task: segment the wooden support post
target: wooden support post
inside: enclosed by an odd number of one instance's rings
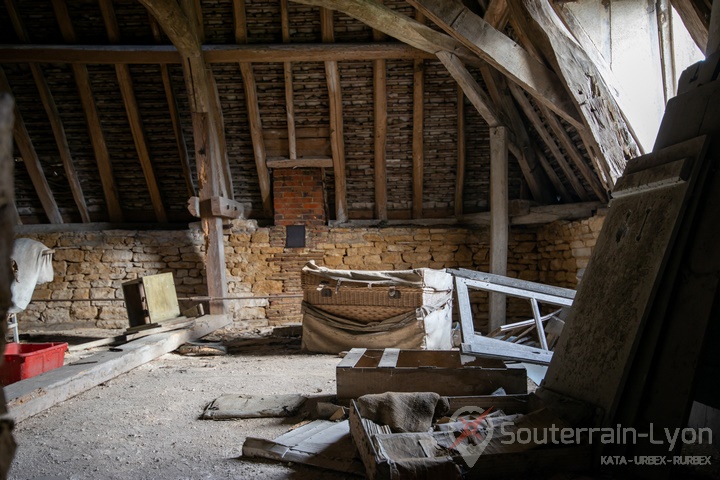
[[[423,217],[423,192],[424,170],[424,144],[423,140],[424,132],[423,124],[424,120],[424,60],[414,60],[413,92],[413,138],[412,142],[413,176],[412,215],[415,219]]]
[[[88,128],[88,135],[93,148],[103,190],[109,219],[114,223],[121,223],[123,219],[123,212],[120,204],[119,193],[115,184],[111,161],[105,140],[90,83],[87,66],[73,63],[72,68]],[[52,0],[53,7],[64,41],[68,43],[76,43],[76,38],[65,0]]]
[[[386,158],[387,120],[386,61],[384,60],[376,60],[373,62],[374,76],[374,146],[374,171],[375,193],[375,215],[378,220],[387,220],[387,181]]]
[[[656,15],[658,30],[658,37],[661,67],[661,71],[663,80],[663,90],[665,104],[676,94],[676,75],[674,51],[674,39],[672,17],[672,10],[669,0],[657,0],[656,9]]]
[[[457,159],[456,176],[454,203],[454,209],[455,217],[458,218],[463,215],[463,199],[465,172],[466,156],[465,130],[464,105],[464,95],[462,87],[458,86],[457,103],[457,147],[458,155]]]
[[[330,117],[330,135],[335,185],[335,214],[337,222],[345,222],[348,218],[346,194],[345,160],[344,133],[342,110],[342,96],[338,63],[334,61],[325,61],[326,78],[328,89]],[[321,7],[320,11],[321,19],[321,33],[323,42],[334,42],[333,11]]]
[[[498,275],[506,275],[507,271],[508,242],[509,238],[508,175],[508,146],[507,129],[503,127],[492,127],[490,131],[490,149],[491,161],[490,184],[491,191],[490,196],[491,220],[490,231],[491,236],[490,249],[490,273]],[[489,331],[495,330],[506,322],[506,295],[494,292],[489,294]]]
[[[293,83],[292,66],[292,62],[284,62],[283,66],[284,74],[287,124],[288,136],[288,155],[291,160],[297,159],[297,143],[295,127],[294,106],[294,98]],[[282,39],[283,43],[290,43],[290,38],[289,23],[288,0],[281,0],[280,4],[281,10],[281,23]]]

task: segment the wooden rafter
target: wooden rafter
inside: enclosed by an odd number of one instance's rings
[[[457,155],[456,178],[454,201],[454,213],[456,218],[463,216],[463,199],[465,172],[466,158],[465,126],[464,109],[464,93],[462,88],[458,84],[457,107]]]
[[[283,66],[285,85],[286,115],[287,119],[289,159],[297,159],[297,145],[295,127],[294,104],[293,76],[292,71],[292,62],[284,62]],[[288,0],[280,0],[281,14],[281,25],[282,39],[283,43],[290,43],[289,13],[288,10]]]
[[[137,101],[135,96],[132,77],[128,65],[117,64],[115,68],[119,86],[136,150],[143,172],[153,208],[157,221],[167,223],[167,215],[163,204],[162,197],[156,178],[146,139]],[[112,0],[98,0],[110,43],[120,43],[120,31],[115,15]]]
[[[693,40],[704,54],[708,44],[708,37],[710,14],[711,12],[701,7],[701,2],[693,0],[670,0],[671,4],[676,10]]]
[[[103,190],[110,221],[114,223],[120,223],[124,220],[118,192],[114,179],[112,164],[105,140],[90,82],[88,71],[86,65],[73,64],[72,69],[88,128],[88,135],[93,148]],[[76,37],[65,1],[61,0],[52,0],[53,7],[64,41],[71,44],[76,42]]]
[[[610,170],[610,182],[613,183],[623,172],[627,159],[637,157],[640,152],[625,119],[601,73],[586,52],[572,39],[555,12],[548,2],[541,0],[508,0],[511,10],[513,19],[520,30],[533,39],[534,44],[539,48],[545,58],[554,68],[582,115],[588,135],[591,141],[588,146],[590,155],[596,155]]]
[[[480,17],[472,12],[457,0],[409,0],[409,2],[424,13],[444,30],[484,60],[507,76],[527,91],[540,102],[552,109],[567,121],[576,126],[582,128],[582,118],[558,79],[557,75],[509,38],[492,27]]]
[[[262,125],[252,64],[248,62],[239,62],[243,83],[243,88],[245,95],[251,139],[255,163],[258,175],[264,215],[270,219],[273,215],[273,208],[271,192],[270,175],[266,164],[267,156],[263,134]],[[236,43],[243,44],[247,42],[247,28],[245,23],[246,17],[244,0],[234,0],[235,38]]]
[[[198,196],[197,194],[193,180],[186,140],[183,131],[173,84],[169,69],[166,64],[161,64],[160,68],[162,80],[171,120],[180,162],[181,164],[186,185],[188,197]],[[153,16],[148,15],[150,25],[155,41],[159,43],[161,39],[160,29]]]
[[[379,43],[287,44],[218,45],[202,45],[202,52],[207,63],[276,63],[280,62],[369,61],[380,59],[391,60],[413,60],[418,58],[429,59],[435,58],[433,54],[399,43],[377,42]],[[48,63],[89,64],[182,64],[182,56],[175,46],[168,45],[0,45],[0,63]]]
[[[556,173],[545,157],[544,154],[537,145],[533,144],[531,146],[534,152],[534,155],[541,167],[546,173],[555,190],[562,200],[567,203],[572,203],[573,199]]]
[[[329,100],[330,120],[330,136],[333,164],[335,187],[335,215],[338,222],[345,222],[348,218],[346,192],[345,159],[344,132],[342,108],[342,96],[339,70],[337,61],[326,61],[325,69]],[[321,7],[320,11],[321,21],[321,34],[323,42],[334,42],[333,11]]]
[[[91,221],[80,182],[76,171],[64,128],[57,106],[46,79],[39,65],[31,63],[30,68],[44,108],[48,117],[63,165],[66,177],[74,200],[83,222],[87,223]],[[17,10],[14,0],[5,0],[5,5],[16,33],[21,42],[26,43],[31,41]]]
[[[375,218],[384,221],[388,219],[387,204],[387,173],[386,154],[387,132],[387,76],[385,59],[378,59],[373,61],[373,93],[374,105],[373,109],[374,121],[374,172]],[[379,42],[384,40],[384,34],[377,30],[373,30],[373,41]]]
[[[490,230],[490,273],[501,275],[507,275],[509,228],[510,221],[509,214],[508,183],[508,147],[507,128],[500,126],[490,128]],[[493,331],[506,323],[506,295],[490,292],[489,299],[489,331]]]
[[[16,103],[14,110],[14,117],[13,135],[17,146],[45,213],[49,221],[54,224],[63,223],[63,220],[58,208],[52,192],[46,178],[34,147],[27,130],[21,114]],[[0,91],[8,92],[12,91],[4,72],[0,67]]]
[[[413,170],[413,184],[412,206],[413,218],[423,218],[424,148],[424,79],[425,74],[424,61],[421,59],[415,59],[413,67],[413,127],[412,148]],[[421,12],[417,12],[416,21],[424,25],[425,19]]]
[[[567,161],[530,102],[525,95],[525,93],[515,85],[510,84],[509,86],[513,96],[524,113],[537,132],[546,144],[548,148],[553,154],[569,182],[581,200],[588,201],[590,198],[581,183],[576,176]]]
[[[489,25],[498,30],[502,31],[509,20],[510,15],[510,11],[506,0],[491,0],[486,11],[485,12],[483,18]]]

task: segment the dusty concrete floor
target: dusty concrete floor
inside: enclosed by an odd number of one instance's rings
[[[269,394],[284,393],[314,394],[335,392],[335,367],[340,358],[329,355],[306,355],[287,347],[264,347],[260,349],[249,349],[245,354],[211,357],[190,357],[168,354],[19,423],[14,432],[18,448],[9,479],[152,479],[156,480],[265,478],[272,479],[316,479],[355,478],[311,467],[241,459],[242,444],[247,436],[272,439],[285,432],[299,419],[259,419],[228,421],[210,421],[197,419],[207,404],[223,393]]]

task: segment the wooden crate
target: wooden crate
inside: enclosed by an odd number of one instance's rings
[[[527,394],[527,377],[525,368],[519,364],[506,364],[501,360],[481,358],[464,355],[457,351],[443,350],[404,350],[389,348],[382,350],[353,348],[336,367],[337,391],[338,399],[345,400],[372,393],[432,391],[444,396],[488,395],[502,387],[507,394]]]
[[[410,473],[399,469],[395,459],[386,457],[387,450],[383,448],[384,443],[394,436],[410,437],[414,435],[424,435],[410,433],[392,434],[386,426],[381,426],[370,420],[362,417],[354,400],[350,404],[350,432],[366,470],[366,475],[369,480],[407,480],[417,478],[431,478],[436,474],[442,474],[443,478],[483,479],[488,478],[518,478],[535,477],[541,474],[565,471],[581,471],[590,469],[594,462],[594,450],[592,445],[552,446],[522,451],[481,454],[470,468],[458,453],[435,458],[431,471],[420,468]],[[485,409],[492,407],[496,410],[501,410],[508,414],[518,413],[523,414],[543,408],[542,402],[533,395],[508,395],[506,396],[473,396],[449,397],[451,412],[469,406]],[[423,459],[420,455],[414,459]]]

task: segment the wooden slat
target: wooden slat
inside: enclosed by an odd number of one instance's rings
[[[435,55],[401,43],[388,43],[289,44],[215,45],[202,45],[202,52],[207,63],[274,63],[287,61],[296,62],[355,61],[370,61],[378,59],[393,60],[433,59]],[[182,64],[182,57],[175,46],[169,45],[0,45],[0,63],[52,63],[91,64]]]
[[[238,39],[247,39],[246,15],[245,4],[245,0],[233,0],[233,7],[234,29],[234,37],[238,42]]]
[[[90,83],[88,71],[86,66],[73,64],[72,69],[88,128],[88,135],[93,148],[103,190],[109,219],[114,223],[120,223],[124,220],[119,198],[119,194],[115,183],[111,161],[105,140]],[[65,41],[69,43],[75,42],[76,38],[65,2],[61,0],[53,0],[52,4]]]
[[[508,179],[508,141],[506,128],[499,126],[490,128],[490,207],[491,211],[490,234],[490,272],[496,275],[505,275],[507,271],[509,230]],[[489,331],[495,330],[506,322],[506,300],[505,295],[498,293],[489,293]]]
[[[552,137],[543,124],[539,116],[527,98],[524,92],[514,85],[509,85],[511,93],[526,116],[555,157],[566,177],[581,200],[588,201],[590,197],[576,176]]]
[[[346,193],[345,158],[344,133],[342,107],[342,98],[340,76],[337,62],[328,60],[325,64],[325,69],[329,100],[330,120],[330,134],[335,186],[335,215],[337,221],[343,222],[348,220]],[[334,42],[334,36],[333,11],[321,7],[320,11],[321,23],[321,35],[323,42]]]
[[[63,165],[71,192],[79,213],[83,222],[87,223],[91,221],[80,182],[75,168],[62,121],[53,96],[46,79],[39,65],[31,63],[30,68],[44,108],[48,117]],[[30,39],[16,8],[15,2],[11,0],[5,0],[5,6],[16,34],[21,42],[29,43]]]
[[[141,165],[156,218],[159,222],[166,223],[167,217],[151,159],[134,91],[132,77],[128,65],[118,64],[115,68],[120,90],[139,161]],[[117,44],[120,40],[120,30],[115,15],[111,0],[99,0],[99,4],[109,41]]]
[[[413,179],[412,182],[412,206],[413,218],[423,218],[423,193],[424,171],[424,73],[424,60],[414,60],[413,89],[413,125],[412,148]]]
[[[48,183],[17,104],[15,104],[14,113],[15,120],[13,130],[13,135],[17,146],[36,192],[50,223],[59,224],[64,223],[58,208],[52,192]],[[0,91],[11,92],[10,86],[3,70],[0,67]]]
[[[354,368],[358,362],[364,355],[367,349],[365,348],[352,348],[345,356],[335,368]]]
[[[624,169],[627,159],[636,157],[641,153],[621,111],[600,71],[589,56],[571,37],[553,9],[546,0],[509,0],[512,16],[517,29],[530,36],[545,58],[553,67],[581,114],[586,128],[579,128],[586,131],[592,142],[591,149],[596,149],[596,153],[610,170],[610,182],[614,183]]]
[[[184,343],[198,339],[230,323],[230,319],[223,315],[208,315],[196,319],[194,327],[143,337],[114,350],[99,353],[84,359],[74,365],[70,364],[31,378],[6,386],[5,391],[10,413],[16,423],[43,411],[52,406],[167,353],[171,352]]]
[[[386,64],[385,60],[375,60],[373,63],[374,133],[374,178],[375,200],[375,217],[380,220],[387,220],[387,181],[386,158],[387,124],[387,101],[386,78]]]
[[[481,58],[510,78],[533,96],[537,101],[546,105],[567,121],[579,128],[583,128],[583,120],[555,73],[546,67],[508,37],[490,26],[483,19],[455,0],[408,0],[411,4],[422,11],[438,25]]]
[[[400,352],[400,349],[396,348],[385,348],[379,362],[377,366],[379,368],[396,368]]]
[[[173,84],[167,64],[160,64],[161,75],[176,142],[180,162],[182,167],[188,195],[190,197],[198,195],[193,182],[187,145],[183,131]],[[149,15],[149,22],[155,41],[160,43],[161,37],[159,26],[153,17]]]
[[[462,87],[458,86],[457,105],[457,155],[456,178],[454,201],[454,212],[456,217],[461,217],[463,214],[463,199],[465,172],[466,158],[465,128],[464,107],[464,93]]]

